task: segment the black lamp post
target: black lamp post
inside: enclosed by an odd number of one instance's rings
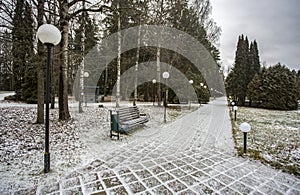
[[[152,89],[153,95],[153,106],[154,106],[156,94],[155,96],[156,92],[155,94],[155,87],[156,79],[154,79],[152,80],[153,86],[152,84],[153,90]]]
[[[84,92],[84,86],[85,85],[81,86],[81,91],[82,89],[81,96],[82,97],[85,97],[85,105],[87,108],[87,92]],[[89,76],[89,72],[84,72],[83,77],[84,78],[88,78]],[[84,98],[80,99],[82,100]],[[83,83],[84,85],[84,82]]]
[[[51,48],[59,43],[61,39],[61,34],[59,30],[54,26],[50,24],[44,24],[39,27],[37,32],[37,36],[40,41],[47,46],[47,54],[46,75],[46,106],[45,127],[45,143],[44,164],[44,172],[47,173],[50,171],[50,161],[49,140],[49,109],[50,89],[50,68],[51,52]]]
[[[237,116],[237,114],[238,106],[233,106],[234,114],[234,119],[236,122]]]
[[[166,85],[165,89],[164,98],[164,123],[166,123],[166,114],[167,100],[167,89],[166,91],[167,83],[167,79],[168,79],[170,75],[169,72],[163,72],[162,76],[165,80],[165,85]]]
[[[189,100],[189,111],[191,108],[191,103],[190,92],[191,94],[190,90],[191,90],[189,86],[189,98],[188,96]],[[193,84],[193,80],[189,80],[189,84],[192,85]]]
[[[231,102],[232,110],[233,112],[234,110],[234,106],[236,105],[234,101]]]

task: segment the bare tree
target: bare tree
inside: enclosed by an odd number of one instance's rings
[[[62,39],[60,45],[60,50],[61,52],[60,57],[60,61],[59,84],[59,89],[58,93],[59,97],[59,119],[64,120],[70,119],[70,115],[68,105],[68,49],[68,40],[69,24],[69,20],[74,17],[75,17],[82,12],[86,11],[87,12],[102,12],[104,8],[108,8],[107,6],[103,5],[99,5],[99,3],[94,4],[92,5],[88,8],[83,7],[83,8],[75,10],[71,12],[70,9],[78,3],[83,1],[81,0],[75,0],[71,1],[65,0],[59,0],[59,14],[60,18],[59,23],[60,30],[62,33]]]

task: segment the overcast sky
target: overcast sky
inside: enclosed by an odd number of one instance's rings
[[[212,12],[212,16],[217,23],[222,29],[222,33],[220,39],[220,48],[222,62],[224,66],[232,65],[234,63],[235,53],[238,37],[241,34],[248,36],[249,43],[255,39],[257,40],[261,63],[266,62],[267,65],[273,65],[279,62],[287,66],[292,69],[300,70],[300,0],[261,0],[257,1],[249,0],[211,0],[213,9]]]

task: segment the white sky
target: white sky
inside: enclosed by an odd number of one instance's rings
[[[300,70],[300,0],[261,0],[257,1],[249,0],[211,0],[212,8],[213,6],[212,17],[222,29],[222,33],[220,39],[220,49],[223,66],[231,65],[234,63],[235,53],[238,37],[241,34],[248,36],[249,43],[255,39],[257,41],[261,63],[266,62],[266,65],[273,65],[279,62],[287,66],[292,69]]]

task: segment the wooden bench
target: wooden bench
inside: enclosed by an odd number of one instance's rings
[[[114,111],[110,109],[111,122],[111,126],[110,137],[117,136],[119,140],[119,134],[122,133],[128,133],[129,130],[132,129],[149,121],[147,116],[140,114],[139,110],[137,106],[132,106],[134,107],[128,107],[120,108]]]

